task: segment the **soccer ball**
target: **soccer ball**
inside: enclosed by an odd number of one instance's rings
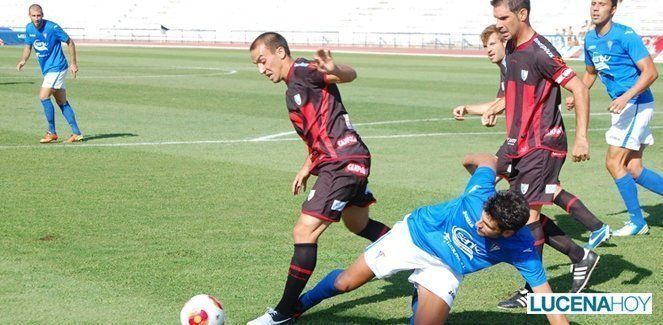
[[[180,313],[180,320],[182,325],[220,325],[224,324],[225,318],[225,313],[219,300],[210,295],[202,294],[193,297],[188,301],[185,304]]]

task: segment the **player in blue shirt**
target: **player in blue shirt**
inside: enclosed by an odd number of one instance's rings
[[[61,110],[63,115],[71,127],[72,135],[65,142],[74,142],[83,141],[83,137],[77,124],[74,111],[67,100],[64,81],[69,67],[75,78],[78,71],[75,43],[59,25],[53,22],[43,19],[43,11],[40,5],[34,4],[29,7],[29,16],[32,22],[27,24],[25,34],[25,45],[21,59],[17,65],[17,69],[21,72],[34,47],[44,79],[39,94],[49,128],[41,143],[52,143],[58,140],[55,125],[55,110],[49,97],[53,96]],[[69,66],[61,46],[61,42],[67,42],[71,61]]]
[[[660,173],[643,167],[642,159],[645,148],[655,142],[648,123],[652,119],[654,108],[654,98],[649,88],[658,77],[658,73],[651,57],[641,38],[629,27],[613,22],[612,19],[617,10],[618,0],[592,0],[590,12],[592,20],[597,27],[587,33],[584,46],[585,54],[586,72],[583,77],[583,82],[590,88],[599,76],[612,100],[608,108],[612,115],[612,125],[606,133],[606,141],[609,145],[606,157],[606,167],[613,178],[629,213],[630,219],[624,227],[615,231],[613,236],[627,236],[647,233],[649,228],[643,216],[637,193],[636,183],[659,195],[663,195],[663,178]],[[566,102],[569,108],[574,107],[574,102],[570,97]]]
[[[299,315],[325,299],[357,288],[376,277],[381,279],[402,271],[414,270],[408,280],[416,286],[418,299],[413,302],[413,321],[418,324],[439,324],[445,322],[457,292],[458,287],[464,276],[502,262],[511,264],[517,268],[536,293],[552,293],[530,230],[524,226],[529,218],[529,205],[519,193],[508,191],[496,192],[494,184],[496,175],[494,156],[486,154],[466,155],[465,164],[473,174],[462,195],[453,200],[435,205],[419,207],[394,226],[391,231],[369,246],[361,256],[346,270],[333,270],[312,289],[300,297],[298,308]],[[549,322],[557,324],[568,323],[564,315],[548,315]]]

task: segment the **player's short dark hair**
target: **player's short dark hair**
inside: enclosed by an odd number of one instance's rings
[[[250,47],[250,51],[252,51],[260,44],[265,44],[266,47],[269,48],[272,53],[274,53],[278,47],[283,47],[287,55],[290,56],[290,50],[287,42],[285,38],[281,35],[275,32],[266,32],[259,35],[252,43]]]
[[[33,4],[29,6],[29,11],[32,11],[34,9],[39,9],[42,13],[43,11],[42,7],[38,4]]]
[[[506,190],[499,191],[492,197],[487,200],[484,206],[485,211],[497,224],[501,231],[511,230],[515,231],[525,226],[529,218],[530,211],[529,206],[523,195],[514,191]]]
[[[484,46],[487,44],[488,40],[492,34],[497,33],[501,40],[502,38],[501,33],[495,24],[494,24],[487,26],[482,32],[480,36],[480,37]]]
[[[506,3],[508,8],[511,12],[516,13],[520,10],[524,8],[528,11],[528,16],[531,11],[530,6],[530,0],[491,0],[490,4],[494,7],[495,7],[504,3]]]
[[[624,0],[611,0],[612,4],[612,8],[613,7],[619,6],[617,5],[623,1]]]

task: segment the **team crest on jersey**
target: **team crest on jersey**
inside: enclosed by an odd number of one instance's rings
[[[524,81],[526,81],[527,78],[529,73],[528,70],[521,70],[521,79]]]
[[[520,190],[523,195],[525,195],[527,193],[529,186],[529,184],[521,184],[520,186]]]
[[[300,94],[296,94],[293,98],[297,105],[301,105],[302,103],[301,95]]]
[[[612,40],[608,40],[610,41],[607,41],[607,46],[609,50],[611,50],[613,45],[613,41]]]

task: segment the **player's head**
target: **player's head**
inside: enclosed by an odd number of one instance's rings
[[[612,19],[616,12],[619,0],[591,0],[590,13],[592,21],[595,25],[603,25]]]
[[[485,237],[495,238],[508,237],[512,235],[526,224],[529,218],[529,205],[523,196],[518,193],[513,191],[506,190],[504,191],[499,191],[492,197],[487,200],[484,207],[481,219],[476,225],[478,234]]]
[[[250,47],[251,58],[253,63],[256,64],[260,73],[268,77],[272,82],[277,83],[286,78],[289,70],[290,52],[287,42],[284,37],[277,33],[273,32],[267,32],[258,36],[253,42]]]
[[[517,37],[518,33],[523,25],[529,25],[530,4],[530,0],[491,0],[491,4],[493,7],[493,14],[496,19],[496,24],[502,35],[505,40],[509,40]]]
[[[503,60],[505,56],[505,52],[504,41],[498,28],[494,24],[486,27],[480,36],[484,47],[489,58],[492,63],[499,63]]]
[[[35,27],[39,28],[43,22],[43,11],[42,7],[38,4],[32,4],[29,8],[28,13],[29,11],[29,16],[32,22],[35,26]]]

